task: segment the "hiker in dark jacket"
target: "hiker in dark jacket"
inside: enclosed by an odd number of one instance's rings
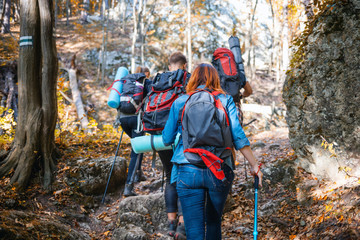
[[[181,209],[179,202],[175,184],[170,182],[172,169],[173,165],[171,161],[173,154],[173,150],[168,150],[158,151],[159,156],[163,165],[164,170],[166,178],[165,193],[165,201],[166,209],[168,220],[168,227],[167,231],[168,235],[176,237],[176,239],[185,239],[185,231],[184,222]],[[173,72],[179,70],[179,69],[186,70],[187,64],[187,60],[185,56],[180,52],[175,52],[170,55],[169,60],[169,71]]]
[[[140,155],[138,169],[135,170],[136,160],[137,160],[138,154],[135,153],[133,149],[131,149],[130,162],[128,168],[128,173],[126,181],[123,196],[134,196],[137,194],[133,190],[133,182],[131,182],[131,177],[136,170],[134,182],[145,180],[141,168],[141,163],[143,158],[143,154]],[[141,136],[144,134],[143,131],[137,131],[138,125],[138,113],[130,114],[123,113],[119,109],[118,114],[118,118],[120,118],[121,127],[130,138]],[[146,77],[143,82],[144,87],[143,90],[143,97],[145,97],[149,91],[151,83]],[[136,69],[135,73],[145,73],[145,68],[140,66]]]
[[[177,189],[181,204],[186,228],[186,235],[188,240],[201,239],[221,239],[221,217],[225,202],[234,178],[233,168],[233,164],[231,156],[224,159],[223,170],[225,174],[226,180],[222,181],[215,177],[215,176],[208,167],[202,168],[189,163],[184,154],[184,147],[181,137],[172,158],[173,168],[171,182],[176,183]],[[239,122],[237,113],[233,98],[229,95],[225,95],[220,86],[220,81],[217,72],[214,67],[208,64],[200,64],[194,71],[185,90],[189,94],[199,89],[206,89],[219,92],[218,98],[226,111],[229,119],[233,145],[236,150],[240,150],[251,166],[251,173],[258,176],[260,185],[262,181],[262,173],[258,164],[251,150],[250,145]],[[169,145],[173,143],[178,133],[182,133],[181,121],[179,119],[180,114],[189,96],[184,94],[174,102],[171,108],[169,118],[162,133],[164,144]]]

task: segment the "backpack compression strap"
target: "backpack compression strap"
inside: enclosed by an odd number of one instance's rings
[[[221,165],[224,161],[211,152],[203,149],[197,148],[191,148],[184,150],[184,152],[195,153],[199,155],[205,164],[211,171],[215,176],[218,179],[222,181],[225,181],[226,179],[225,175],[222,169],[221,170]],[[225,149],[229,149],[231,148],[227,148]]]

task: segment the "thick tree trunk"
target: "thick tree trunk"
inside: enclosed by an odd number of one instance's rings
[[[5,0],[4,5],[4,15],[2,24],[1,28],[1,32],[2,34],[11,32],[10,31],[10,20],[11,4],[11,0]]]
[[[58,65],[56,47],[55,39],[53,37],[54,22],[53,1],[43,0],[39,0],[40,11],[41,35],[41,47],[43,60],[42,77],[43,81],[41,82],[42,98],[43,123],[40,141],[41,141],[41,149],[44,166],[44,185],[46,188],[50,186],[51,182],[51,174],[55,167],[53,160],[54,156],[55,156],[54,151],[56,149],[54,141],[55,137],[54,135],[57,116],[57,97],[56,93],[57,85],[57,77]]]
[[[19,114],[15,137],[11,151],[0,167],[0,176],[8,174],[11,169],[15,170],[10,183],[16,183],[19,190],[23,190],[29,183],[34,164],[41,158],[44,171],[44,185],[46,189],[50,187],[52,171],[55,169],[54,161],[56,149],[54,142],[54,132],[55,128],[57,107],[56,98],[56,84],[57,68],[56,47],[52,32],[54,21],[52,1],[40,0],[21,0],[20,5],[21,16],[20,29],[20,36],[21,36],[19,57],[18,74]]]

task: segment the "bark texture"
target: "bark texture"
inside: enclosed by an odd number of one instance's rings
[[[4,3],[3,9],[4,11],[3,16],[1,29],[1,33],[9,33],[10,31],[10,18],[11,4],[11,0],[5,0]]]
[[[286,119],[289,126],[290,143],[300,158],[300,164],[306,169],[323,177],[332,179],[339,171],[339,167],[347,166],[354,170],[352,174],[360,176],[359,160],[360,152],[360,110],[359,106],[360,98],[359,92],[360,88],[360,44],[358,40],[360,36],[359,1],[352,0],[347,3],[337,4],[323,15],[317,18],[313,29],[307,38],[307,44],[304,48],[304,60],[290,71],[286,79],[283,90],[283,96],[287,109],[287,115]],[[329,149],[325,149],[321,145],[323,138],[329,143],[333,143],[336,155],[330,157],[331,153]]]
[[[12,149],[0,167],[0,176],[6,175],[14,168],[14,173],[11,179],[11,183],[16,183],[19,190],[23,190],[29,183],[35,162],[42,166],[45,189],[50,187],[52,171],[56,168],[54,162],[56,150],[54,139],[54,135],[57,113],[56,87],[57,67],[56,48],[53,33],[54,18],[52,1],[40,0],[22,0],[20,3],[21,18],[20,27],[20,36],[32,36],[32,45],[21,46],[19,54],[18,77],[19,112],[16,133]]]

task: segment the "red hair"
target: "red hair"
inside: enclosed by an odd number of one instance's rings
[[[203,63],[199,65],[198,65],[192,73],[186,88],[186,92],[189,93],[193,92],[201,85],[205,85],[205,89],[206,88],[213,91],[217,91],[223,94],[225,94],[224,90],[221,88],[220,81],[217,70],[211,65],[209,64]]]

